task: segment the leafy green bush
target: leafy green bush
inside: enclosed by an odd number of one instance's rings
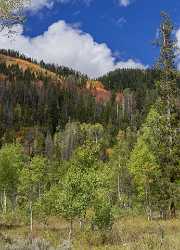
[[[105,201],[102,201],[96,204],[94,209],[95,211],[95,215],[92,221],[92,226],[93,228],[97,227],[100,230],[108,230],[112,228],[113,222],[112,208],[110,203]]]

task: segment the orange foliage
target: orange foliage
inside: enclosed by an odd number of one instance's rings
[[[122,104],[124,97],[124,96],[122,92],[118,92],[117,91],[115,100],[117,104]]]
[[[91,94],[95,97],[97,103],[105,103],[110,101],[112,96],[111,91],[106,90],[103,84],[99,81],[95,81],[91,80],[92,81],[87,81],[86,87],[89,91],[90,89]]]

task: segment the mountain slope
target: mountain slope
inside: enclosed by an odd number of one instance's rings
[[[42,74],[46,75],[54,80],[58,80],[62,81],[63,79],[64,78],[60,76],[53,72],[49,70],[47,70],[43,68],[39,65],[20,58],[17,58],[10,56],[2,54],[0,54],[0,63],[5,63],[7,66],[18,65],[20,69],[22,69],[24,71],[29,69],[31,71],[37,74]]]
[[[91,80],[86,76],[69,68],[41,62],[39,63],[16,52],[15,51],[0,51],[0,117],[1,121],[0,128],[0,138],[5,132],[13,130],[19,131],[23,127],[39,127],[49,131],[53,134],[58,128],[63,129],[68,121],[74,121],[82,123],[100,123],[108,129],[115,133],[121,129],[132,127],[136,130],[140,126],[149,109],[150,105],[155,101],[157,94],[153,84],[154,80],[153,75],[150,71],[128,70],[120,70],[116,72],[112,72],[105,76],[97,80]]]
[[[34,73],[37,77],[38,79],[38,75],[43,75],[49,78],[53,81],[60,83],[62,86],[67,87],[65,83],[66,78],[58,73],[56,73],[50,70],[45,68],[47,64],[43,64],[44,66],[43,68],[41,65],[28,60],[25,57],[24,59],[7,55],[0,53],[0,63],[4,63],[8,66],[14,66],[18,65],[20,69],[24,71],[29,70]],[[104,85],[99,81],[89,80],[88,79],[84,85],[85,88],[90,91],[95,98],[97,103],[98,102],[102,102],[101,103],[110,101],[111,97],[111,92],[108,90],[106,90]],[[1,73],[1,79],[3,79],[3,75]]]

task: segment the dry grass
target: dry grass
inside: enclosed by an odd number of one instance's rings
[[[106,236],[97,233],[93,234],[89,238],[87,234],[84,237],[84,241],[81,242],[82,248],[77,244],[75,249],[91,250],[89,249],[98,250],[106,249],[109,250],[180,250],[180,223],[179,219],[172,220],[166,221],[157,221],[147,222],[144,218],[138,217],[136,218],[125,218],[120,220],[116,222],[113,228],[112,232],[106,234]]]
[[[178,219],[171,220],[165,221],[156,221],[148,222],[145,218],[141,217],[122,218],[121,220],[116,221],[111,232],[102,233],[97,231],[93,232],[87,228],[82,232],[80,231],[78,223],[75,224],[75,227],[73,239],[73,249],[76,250],[145,250],[180,250],[180,220]],[[63,220],[59,218],[50,218],[47,225],[45,226],[42,224],[35,224],[34,227],[33,238],[43,238],[50,242],[54,246],[61,244],[64,240],[68,238],[68,224]],[[6,228],[1,229],[1,233],[13,239],[26,239],[29,235],[29,226],[21,226],[14,228],[15,227],[4,229]]]
[[[25,71],[25,70],[30,69],[32,72],[37,73],[41,73],[48,76],[49,77],[53,80],[62,82],[63,78],[64,77],[61,77],[55,73],[45,69],[40,66],[40,65],[32,63],[28,61],[21,59],[8,56],[1,54],[0,55],[0,60],[1,62],[5,62],[8,65],[16,65],[18,64],[21,69]]]

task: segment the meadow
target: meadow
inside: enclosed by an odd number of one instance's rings
[[[85,226],[83,230],[80,229],[78,221],[74,225],[74,229],[71,247],[68,240],[68,234],[69,228],[67,222],[61,218],[54,217],[48,219],[46,226],[42,223],[35,223],[33,229],[33,233],[29,235],[29,226],[24,224],[1,224],[0,237],[0,249],[15,250],[15,249],[22,250],[36,249],[39,250],[66,250],[70,249],[75,250],[146,250],[180,250],[180,222],[179,217],[171,220],[162,221],[157,219],[157,220],[148,221],[144,216],[128,216],[117,220],[114,224],[112,230],[104,232],[97,230],[93,231],[89,228]]]

